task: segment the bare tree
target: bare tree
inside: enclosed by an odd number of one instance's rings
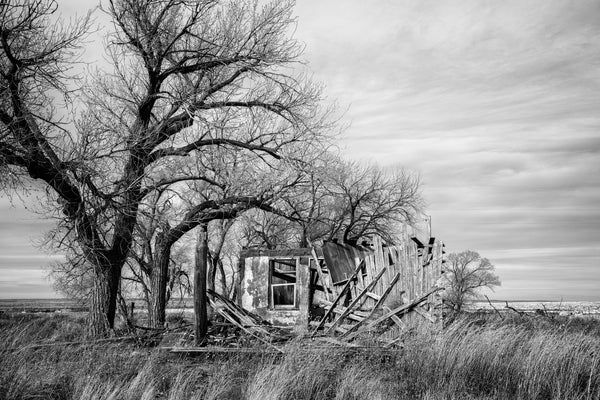
[[[235,167],[231,165],[220,171],[214,170],[215,174],[211,174],[211,183],[203,186],[204,191],[203,196],[191,202],[181,217],[175,217],[172,223],[165,224],[162,230],[156,237],[154,245],[154,262],[152,272],[152,292],[153,296],[152,311],[150,315],[151,325],[156,326],[164,325],[166,300],[164,295],[168,275],[171,247],[186,234],[197,227],[206,233],[204,239],[207,243],[203,244],[201,255],[206,256],[207,260],[202,260],[200,265],[204,268],[209,264],[208,225],[213,221],[222,221],[233,220],[246,211],[252,209],[259,209],[268,212],[279,212],[273,204],[280,193],[295,186],[297,180],[281,174],[272,173],[268,170],[262,174],[257,174],[255,169],[249,163],[244,163]],[[220,249],[214,248],[213,256],[218,255]],[[183,193],[189,194],[203,190],[197,189]],[[208,276],[202,271],[202,279],[206,280]],[[207,282],[201,282],[204,288]],[[197,257],[196,266],[200,262]],[[214,256],[213,261],[218,259]]]
[[[283,197],[287,210],[284,216],[268,216],[258,213],[248,222],[245,236],[248,244],[270,247],[306,247],[310,243],[336,239],[349,243],[356,243],[361,238],[376,234],[382,237],[389,242],[394,242],[402,224],[413,222],[413,218],[422,207],[422,201],[419,191],[419,179],[399,167],[388,168],[351,162],[326,154],[319,160],[313,162],[311,168],[306,172],[307,180]]]
[[[0,60],[0,167],[3,175],[8,181],[4,187],[10,190],[28,186],[34,179],[45,183],[51,199],[59,200],[65,217],[68,221],[73,235],[81,245],[81,254],[97,267],[95,272],[103,277],[94,286],[94,292],[114,292],[113,304],[115,304],[118,281],[109,271],[114,252],[105,246],[85,206],[85,198],[76,168],[72,150],[77,138],[67,127],[68,120],[63,119],[56,109],[56,99],[69,93],[69,66],[76,57],[79,44],[88,29],[89,16],[66,26],[51,19],[57,8],[56,2],[44,0],[29,1],[28,0],[0,3],[0,42],[2,53]],[[109,307],[110,296],[106,295],[103,301],[97,300],[95,308],[102,311],[104,321],[93,318],[93,325],[101,329],[108,327],[108,319],[114,319],[115,306]],[[93,315],[98,318],[100,312]]]
[[[229,289],[227,283],[227,277],[224,265],[224,258],[226,255],[227,236],[235,222],[234,218],[227,220],[216,220],[209,228],[212,232],[208,239],[209,240],[208,247],[209,245],[208,256],[209,260],[208,277],[208,281],[207,285],[208,289],[215,291],[216,290],[217,274],[218,273],[222,295],[228,296]]]
[[[318,106],[321,89],[304,78],[292,77],[289,66],[299,60],[300,46],[289,37],[293,2],[274,2],[262,5],[260,1],[110,0],[105,10],[112,19],[114,31],[108,38],[107,49],[113,67],[112,71],[99,71],[84,91],[85,110],[75,126],[63,125],[55,112],[54,93],[58,90],[66,94],[70,82],[65,74],[79,40],[86,33],[88,18],[63,28],[50,18],[57,8],[52,0],[25,0],[0,4],[2,24],[1,41],[0,164],[14,185],[26,185],[32,180],[41,180],[47,188],[50,200],[58,202],[64,217],[56,234],[57,242],[84,256],[93,273],[93,285],[90,298],[90,334],[103,336],[113,327],[118,289],[123,265],[130,256],[139,215],[148,197],[158,190],[189,179],[204,179],[202,172],[193,177],[169,172],[172,164],[215,146],[234,148],[277,159],[286,156],[286,145],[302,141],[310,142],[320,138],[327,118]],[[196,222],[202,220],[198,215],[218,214],[223,204],[262,203],[262,199],[234,198],[224,201],[199,205],[188,216]],[[161,240],[172,241],[173,236],[162,235]]]
[[[342,161],[332,173],[328,188],[332,201],[330,208],[332,212],[328,218],[330,230],[328,234],[330,238],[339,237],[344,243],[355,243],[361,238],[375,234],[379,235],[388,242],[394,242],[398,227],[405,223],[411,224],[414,216],[423,204],[419,192],[420,185],[417,177],[408,173],[403,169],[398,167],[386,169],[375,165],[364,165],[354,162],[346,162]]]
[[[493,289],[501,284],[499,277],[495,273],[495,267],[487,258],[483,258],[475,251],[467,250],[459,253],[453,253],[448,255],[445,267],[445,272],[443,276],[446,288],[444,292],[444,301],[451,309],[453,314],[457,314],[461,312],[466,302],[478,297],[480,290],[484,288]]]

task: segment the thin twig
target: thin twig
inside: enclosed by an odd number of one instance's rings
[[[488,303],[492,308],[498,315],[501,319],[505,319],[504,318],[497,308],[492,304],[488,296],[486,294],[485,297],[487,299]]]
[[[528,315],[524,312],[516,309],[510,306],[509,305],[507,301],[506,302],[506,308],[515,312],[522,316]]]

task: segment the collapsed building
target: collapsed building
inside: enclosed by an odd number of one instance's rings
[[[240,255],[239,305],[277,326],[292,326],[298,333],[317,332],[331,333],[340,338],[349,340],[363,332],[371,332],[385,324],[387,337],[393,338],[411,322],[418,321],[439,326],[442,320],[442,302],[440,294],[444,246],[441,241],[431,236],[428,220],[425,227],[404,227],[401,239],[397,244],[387,245],[377,236],[358,245],[325,242],[322,247],[274,250],[252,249],[243,250]]]

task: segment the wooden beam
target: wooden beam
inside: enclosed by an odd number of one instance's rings
[[[424,245],[417,237],[411,237],[411,239],[417,246],[417,248],[421,249],[425,246]]]
[[[354,312],[350,312],[346,317],[346,318],[351,319],[355,321],[362,321],[365,317],[360,315],[353,311]],[[336,307],[334,310],[334,313],[340,315],[346,310],[343,308]]]
[[[371,298],[377,301],[379,301],[381,298],[381,296],[372,292],[367,292],[366,295]]]
[[[352,309],[361,299],[366,293],[372,289],[379,280],[386,270],[388,268],[383,267],[378,274],[353,300],[345,309],[339,317],[334,321],[332,325],[325,333],[326,334],[334,327],[341,323],[346,316],[350,313]]]
[[[357,347],[357,345],[342,341],[337,340],[331,337],[324,337],[320,339],[327,342],[328,342],[332,344],[348,347]]]
[[[366,321],[373,316],[379,307],[379,306],[383,304],[386,299],[395,285],[398,281],[400,277],[400,273],[396,273],[390,284],[379,298],[377,302],[369,314],[361,321],[353,326],[344,337],[354,332]]]
[[[325,299],[329,301],[329,293],[330,289],[328,284],[325,280],[324,275],[324,273],[321,268],[320,262],[317,256],[315,249],[311,245],[311,254],[313,259],[315,263],[315,268],[317,271],[319,278],[324,289],[323,292],[324,290]]]
[[[406,324],[396,315],[394,315],[389,318],[402,330],[406,330],[407,328]],[[387,307],[389,306],[385,306],[382,308],[388,312],[391,311],[391,308]]]
[[[348,330],[343,328],[339,326],[334,328],[336,331],[342,334],[346,333],[347,331]],[[309,325],[317,327],[320,324],[315,321],[309,323]],[[325,323],[324,326],[327,327],[331,326],[331,323]]]
[[[364,311],[356,309],[351,312],[351,314],[353,314],[359,317],[364,318],[370,313],[370,309],[369,311]],[[339,314],[345,309],[337,307],[336,308],[333,313]],[[332,302],[327,302],[323,300],[322,303],[327,306],[331,306]]]
[[[384,346],[384,348],[386,348],[390,347],[395,344],[399,342],[403,339],[403,337],[399,337],[387,342]]]
[[[420,306],[416,306],[414,309],[415,312],[420,315],[424,318],[428,320],[429,322],[434,323],[436,322],[435,318],[428,312],[425,310]]]
[[[235,347],[225,347],[212,346],[208,347],[160,347],[159,349],[163,351],[169,351],[170,353],[181,354],[193,354],[208,353],[212,354],[225,353],[232,353],[236,354],[240,353],[257,354],[271,354],[278,355],[283,352],[279,349],[273,351],[260,347],[253,348]]]
[[[399,314],[403,314],[407,312],[427,299],[428,296],[444,288],[439,288],[435,288],[426,294],[416,299],[410,303],[402,306],[390,311],[382,316],[371,322],[365,326],[362,330],[354,332],[348,339],[366,331],[367,330],[388,319],[394,316],[398,316]]]
[[[324,325],[327,319],[332,313],[339,301],[344,296],[346,292],[349,288],[351,283],[361,269],[364,262],[364,258],[357,266],[351,277],[347,281],[340,293],[334,301],[332,305],[327,312],[323,317],[319,324],[311,336],[312,338],[316,334],[319,329]]]

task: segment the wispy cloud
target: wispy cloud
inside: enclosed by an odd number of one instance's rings
[[[343,104],[349,104],[348,118],[354,122],[346,134],[346,152],[353,157],[401,164],[420,172],[436,233],[446,241],[451,252],[471,248],[494,260],[505,283],[500,293],[527,297],[526,288],[533,288],[543,275],[548,295],[558,295],[553,286],[567,287],[567,293],[599,296],[584,280],[600,283],[598,244],[600,240],[600,128],[600,42],[600,1],[511,0],[383,1],[374,4],[355,0],[343,2],[301,2],[298,35],[307,45],[307,57],[330,91]],[[535,295],[545,297],[543,287],[538,287]]]
[[[399,163],[420,173],[435,233],[447,242],[449,250],[476,249],[495,263],[504,285],[496,292],[497,297],[558,299],[573,296],[598,298],[600,251],[600,113],[600,0],[442,0],[380,0],[374,3],[358,0],[299,0],[297,5],[298,21],[296,37],[306,44],[306,57],[316,78],[326,83],[328,97],[349,108],[345,119],[353,124],[344,135],[343,150],[353,158],[372,159],[388,164]],[[0,282],[8,274],[29,273],[42,258],[27,258],[32,252],[31,244],[50,225],[23,211],[10,210],[0,201],[0,249],[13,260],[0,259]],[[61,6],[71,14],[93,6],[67,0]],[[16,269],[7,262],[21,263]],[[33,277],[23,275],[23,283]]]

